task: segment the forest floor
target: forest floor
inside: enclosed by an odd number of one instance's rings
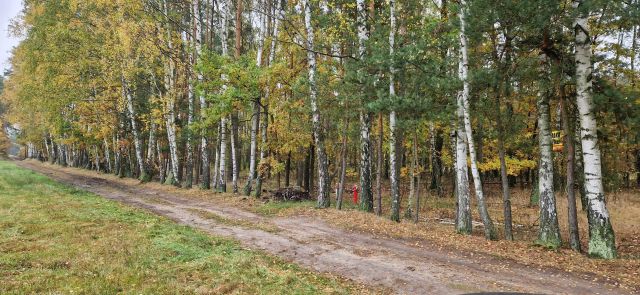
[[[248,248],[262,250],[313,270],[352,280],[357,283],[375,287],[383,293],[391,292],[406,294],[445,294],[498,291],[565,294],[627,294],[640,292],[640,262],[636,257],[610,261],[591,259],[583,255],[564,249],[554,251],[534,246],[530,242],[486,241],[478,235],[464,236],[454,234],[451,226],[434,223],[417,225],[407,222],[397,224],[371,214],[353,210],[313,209],[313,203],[264,203],[256,199],[193,189],[189,190],[179,189],[154,183],[140,184],[136,181],[79,169],[67,168],[31,161],[20,161],[18,165],[47,175],[53,179],[94,193],[104,197],[147,210],[215,235],[234,238]]]

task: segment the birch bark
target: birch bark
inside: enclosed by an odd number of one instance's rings
[[[470,206],[470,197],[467,160],[467,148],[466,137],[464,127],[464,115],[462,99],[462,94],[459,92],[457,99],[457,119],[455,123],[456,130],[455,135],[455,147],[456,179],[455,183],[456,187],[457,204],[456,225],[456,232],[463,234],[471,234],[472,230],[472,224]]]
[[[390,171],[391,193],[391,198],[392,202],[391,207],[391,220],[398,222],[400,221],[400,197],[398,179],[398,173],[396,156],[397,138],[396,134],[397,130],[397,118],[395,109],[393,106],[390,113],[389,128],[390,126],[389,151]],[[396,24],[395,9],[395,0],[389,0],[390,17],[389,52],[391,61],[389,79],[389,95],[391,100],[395,100],[395,90],[394,79],[395,71],[393,63]]]
[[[313,133],[315,138],[315,144],[317,149],[318,165],[318,190],[317,207],[322,208],[328,208],[330,205],[329,179],[327,157],[325,148],[324,135],[317,99],[316,68],[317,68],[315,52],[313,51],[314,45],[314,30],[312,24],[311,3],[307,0],[302,0],[301,4],[304,8],[304,19],[307,35],[306,41],[308,64],[308,75],[310,90],[309,94],[312,114]]]
[[[605,197],[602,179],[602,169],[601,158],[597,135],[597,126],[592,95],[592,75],[593,65],[591,61],[591,40],[588,19],[589,14],[584,0],[573,0],[573,7],[578,13],[574,24],[575,38],[576,84],[577,100],[580,122],[580,131],[583,161],[585,191],[588,202],[589,236],[589,255],[609,259],[616,258],[615,236],[605,202]]]
[[[539,178],[538,183],[540,210],[540,221],[539,234],[536,243],[551,248],[556,248],[560,246],[561,242],[558,224],[555,197],[553,186],[554,183],[552,151],[552,140],[550,126],[550,114],[548,86],[547,77],[547,71],[541,71],[542,83],[537,103],[538,111],[538,127],[539,131],[538,138],[540,154],[540,159],[538,171]],[[547,57],[543,55],[543,68]]]
[[[360,186],[361,194],[360,209],[366,211],[373,211],[373,196],[371,180],[371,143],[370,136],[371,114],[363,108],[360,112],[360,140],[361,144],[360,155]],[[368,39],[368,32],[366,26],[367,14],[365,0],[356,0],[357,8],[358,38],[359,49],[358,50],[359,58],[362,59],[366,56],[366,43]],[[365,73],[358,73],[360,82],[363,83]],[[365,103],[363,99],[363,104]]]
[[[261,105],[263,109],[263,112],[254,118],[257,119],[262,119],[262,123],[258,122],[258,128],[261,132],[261,139],[259,159],[257,167],[258,171],[256,178],[256,188],[255,197],[257,198],[261,196],[262,190],[262,186],[265,175],[263,175],[265,171],[259,166],[263,164],[266,155],[266,148],[268,124],[268,106],[267,108],[269,93],[268,87],[264,92],[264,100],[258,99],[257,103],[256,101],[258,113]],[[263,65],[262,58],[264,51],[264,42],[266,27],[264,15],[260,14],[259,20],[258,43],[256,64],[259,68]],[[271,52],[270,57],[271,59]]]
[[[463,84],[463,88],[461,96],[464,119],[464,127],[469,148],[469,152],[476,196],[478,203],[478,210],[484,225],[485,238],[493,240],[498,238],[487,209],[486,205],[479,171],[477,165],[476,151],[473,139],[473,135],[470,118],[469,99],[470,84],[468,80],[468,67],[467,38],[465,33],[466,19],[466,0],[461,0],[461,6],[459,14],[460,22],[461,65],[459,74]]]
[[[174,78],[175,72],[175,65],[173,59],[167,56],[165,74],[165,97],[166,103],[164,112],[165,116],[166,129],[170,152],[172,178],[168,181],[175,185],[180,185],[179,172],[180,168],[178,158],[178,152],[175,119],[175,98],[173,93],[175,82]],[[166,30],[167,34],[166,39],[166,43],[168,51],[173,52],[173,44],[172,40],[170,23],[168,20]],[[163,1],[164,14],[168,16],[169,10],[167,0]]]
[[[134,145],[138,168],[140,171],[139,180],[143,182],[150,180],[145,168],[142,150],[142,141],[140,137],[139,131],[136,119],[137,115],[134,107],[133,100],[129,87],[125,79],[124,75],[121,75],[122,93],[123,97],[126,101],[128,112],[129,112],[130,122],[134,139]]]

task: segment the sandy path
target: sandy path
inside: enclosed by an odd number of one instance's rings
[[[322,221],[306,217],[265,217],[230,206],[194,200],[182,195],[156,190],[141,186],[127,185],[104,178],[99,173],[92,177],[74,173],[74,171],[32,161],[21,161],[18,165],[44,174],[58,181],[78,187],[110,199],[145,209],[172,219],[180,223],[195,227],[213,234],[233,238],[250,248],[262,250],[316,271],[333,273],[367,285],[385,288],[399,294],[458,294],[480,292],[511,292],[561,294],[629,294],[624,290],[595,282],[590,279],[552,269],[538,269],[482,255],[469,255],[431,246],[416,247],[405,241],[377,238],[364,234],[353,233],[330,226]],[[207,218],[203,211],[237,222],[223,222],[215,218]]]

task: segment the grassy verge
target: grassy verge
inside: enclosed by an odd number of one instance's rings
[[[233,293],[252,294],[302,294],[363,292],[358,287],[341,279],[318,275],[259,252],[244,249],[237,243],[226,239],[214,237],[163,218],[107,200],[92,194],[57,183],[44,176],[17,167],[11,163],[0,160],[0,278],[0,294],[60,293],[125,294],[188,294],[192,293],[209,294]]]
[[[280,231],[278,227],[272,224],[256,222],[252,222],[247,220],[236,219],[224,217],[215,213],[209,211],[198,209],[187,209],[190,211],[198,215],[203,218],[213,220],[219,223],[228,225],[233,226],[241,227],[247,229],[254,229],[272,233],[276,233]]]

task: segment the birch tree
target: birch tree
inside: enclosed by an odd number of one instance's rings
[[[391,207],[391,220],[398,222],[400,221],[400,194],[399,190],[397,161],[396,156],[397,138],[396,134],[397,130],[397,115],[394,107],[391,108],[389,119],[390,136],[389,139],[389,153],[391,192],[391,198],[392,202]],[[389,0],[390,21],[389,42],[389,54],[391,61],[389,79],[389,95],[392,100],[395,100],[395,83],[394,79],[395,71],[393,64],[394,49],[396,25],[395,6],[395,0]]]
[[[253,102],[253,114],[251,118],[249,166],[248,178],[244,190],[244,195],[250,195],[254,180],[258,180],[256,185],[261,187],[256,190],[256,197],[259,197],[262,184],[262,178],[256,174],[257,165],[256,161],[257,151],[257,139],[260,128],[267,128],[265,123],[260,124],[261,113],[260,109],[262,104],[261,97],[257,97]],[[259,69],[262,65],[262,62],[264,50],[265,27],[264,22],[264,14],[262,12],[257,16],[259,25],[257,29],[257,40],[256,65]],[[264,149],[264,145],[266,145],[266,132],[263,132],[265,136],[261,136],[263,142],[261,146],[259,162],[263,160],[265,156]],[[274,25],[274,33],[277,34],[277,28],[278,26],[277,21]],[[276,20],[280,17],[280,15],[276,15]]]
[[[180,163],[178,159],[178,153],[176,129],[175,104],[175,95],[174,91],[175,81],[175,62],[171,56],[167,56],[165,62],[165,94],[164,92],[165,107],[164,111],[167,137],[169,145],[170,153],[171,177],[168,181],[175,185],[180,185]],[[174,52],[170,21],[168,18],[169,12],[169,5],[167,0],[164,0],[163,5],[164,15],[167,17],[165,31],[166,29],[166,37],[165,44],[169,52]]]
[[[540,158],[538,170],[538,184],[540,211],[540,222],[538,239],[536,242],[541,245],[552,248],[558,248],[561,244],[557,215],[555,196],[553,187],[554,181],[552,151],[552,141],[550,125],[549,87],[548,76],[546,69],[547,65],[547,57],[543,54],[541,58],[542,69],[541,74],[542,80],[540,92],[538,96],[537,110],[538,114],[538,138],[540,154]]]
[[[193,178],[194,155],[193,136],[192,131],[189,129],[193,128],[195,105],[195,89],[193,86],[194,82],[194,71],[195,59],[193,54],[185,50],[183,54],[187,56],[185,59],[187,64],[186,66],[187,94],[187,102],[188,106],[187,111],[187,126],[183,129],[186,133],[185,152],[185,171],[183,187],[188,188],[192,188]],[[194,41],[193,37],[186,30],[182,31],[183,39],[183,43],[187,46],[191,45]],[[195,15],[193,14],[190,16],[195,19]],[[194,19],[191,25],[193,25]]]
[[[202,7],[207,5],[202,5],[201,0],[193,0],[192,7],[192,12],[194,16],[193,21],[193,36],[195,43],[194,59],[197,63],[202,50],[203,38],[203,33],[202,26],[203,20],[202,13]],[[201,139],[200,148],[201,165],[200,182],[200,187],[204,189],[210,189],[210,164],[209,141],[205,131],[203,130],[200,135]],[[202,93],[198,93],[198,98],[200,105],[200,121],[206,121],[206,112],[208,105],[206,98]],[[196,69],[196,79],[198,84],[202,83],[203,79],[202,71]]]
[[[216,188],[218,192],[226,192],[226,172],[225,174],[226,167],[227,129],[227,120],[226,115],[223,115],[220,120],[220,127],[219,131],[220,137],[218,161],[219,166],[217,176],[217,184]],[[220,34],[221,38],[222,56],[227,58],[228,54],[228,42],[227,38],[228,24],[227,18],[228,14],[228,0],[222,0],[220,3],[220,21],[221,23],[220,28],[221,32]],[[222,92],[226,91],[225,81],[229,78],[223,75],[219,78],[223,81]]]
[[[262,118],[262,122],[258,121],[258,128],[261,132],[261,141],[259,159],[258,163],[263,164],[266,157],[266,151],[268,124],[268,100],[269,92],[268,88],[264,90],[264,100],[258,98],[254,106],[258,113],[255,117],[256,121]],[[257,47],[256,66],[261,68],[264,51],[264,43],[266,27],[266,19],[263,13],[261,13],[257,16],[259,25],[257,33],[258,41]],[[258,167],[258,172],[256,176],[256,192],[255,194],[256,198],[260,198],[262,191],[262,186],[265,175],[263,175],[264,171]],[[263,112],[260,112],[260,108],[262,105]],[[254,134],[254,141],[257,134]]]
[[[139,176],[139,180],[144,182],[148,181],[150,177],[146,171],[143,155],[142,148],[142,143],[141,136],[139,131],[138,124],[136,120],[137,114],[134,107],[133,98],[130,91],[129,87],[125,79],[124,74],[122,74],[121,79],[122,95],[126,102],[127,108],[129,114],[130,122],[134,139],[134,145],[136,157],[136,161],[138,168],[140,172]]]
[[[308,63],[309,97],[311,106],[313,133],[317,150],[318,172],[318,190],[317,207],[322,208],[328,208],[330,205],[330,189],[328,170],[328,164],[325,146],[324,132],[318,106],[317,95],[316,73],[317,69],[316,53],[314,51],[314,29],[312,25],[312,14],[310,0],[302,0],[301,4],[304,10],[304,21],[307,35],[306,42],[306,47]]]
[[[371,152],[370,127],[371,116],[364,106],[366,99],[363,99],[363,105],[359,113],[360,121],[360,187],[361,193],[360,208],[365,211],[373,211],[373,196],[371,180]],[[356,0],[357,10],[358,49],[358,57],[363,60],[366,55],[366,43],[368,39],[367,24],[367,14],[365,0]],[[360,68],[358,75],[361,84],[364,84],[364,74]],[[363,90],[362,96],[366,95]]]
[[[615,236],[605,202],[605,197],[602,179],[602,169],[600,149],[598,145],[597,124],[594,112],[594,105],[592,95],[592,75],[593,65],[591,59],[591,33],[588,21],[589,13],[588,1],[582,0],[573,0],[572,3],[577,15],[574,23],[575,41],[576,87],[580,126],[580,134],[583,162],[585,191],[588,202],[589,238],[589,245],[588,252],[590,256],[612,259],[616,257]]]
[[[467,149],[466,136],[464,126],[464,114],[462,96],[462,91],[457,96],[456,100],[457,104],[455,127],[455,146],[456,194],[457,198],[456,231],[462,234],[471,234],[472,230],[472,223],[470,207],[470,196],[468,175],[467,154]],[[460,63],[458,67],[462,67],[462,63]]]
[[[464,118],[464,128],[466,135],[470,158],[475,191],[478,204],[478,210],[484,225],[485,238],[493,240],[498,238],[495,230],[486,205],[479,171],[477,165],[476,152],[473,139],[473,134],[471,125],[469,101],[470,84],[468,80],[468,69],[467,38],[465,32],[466,20],[466,0],[460,0],[460,7],[459,15],[460,23],[460,62],[461,64],[459,73],[460,79],[463,84],[463,88],[460,99],[462,104],[457,107],[462,107]]]

